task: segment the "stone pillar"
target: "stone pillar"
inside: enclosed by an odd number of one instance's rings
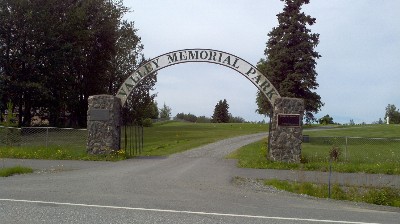
[[[271,130],[269,150],[268,155],[269,159],[273,161],[277,161],[293,163],[299,163],[301,155],[302,131],[302,122],[304,114],[304,99],[282,97],[275,100],[274,111]]]
[[[120,150],[121,117],[121,100],[115,96],[109,95],[95,95],[89,97],[88,101],[87,124],[88,135],[87,148],[87,152],[90,154],[109,154],[116,151]]]

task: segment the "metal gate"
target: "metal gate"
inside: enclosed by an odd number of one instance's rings
[[[122,142],[122,147],[123,145],[125,151],[125,155],[129,158],[129,157],[133,157],[141,154],[143,150],[143,126],[125,124],[123,127],[122,132],[122,138],[121,136]]]
[[[132,117],[129,112],[129,110],[127,107],[123,107],[122,114],[122,122],[123,124],[121,132],[121,145],[125,152],[125,154],[127,158],[136,156],[141,154],[143,150],[143,142],[144,137],[143,136],[144,131],[142,125],[137,125]]]

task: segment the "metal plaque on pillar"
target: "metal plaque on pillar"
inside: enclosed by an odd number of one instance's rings
[[[110,113],[108,109],[92,109],[90,110],[89,111],[89,120],[92,121],[105,121],[109,120],[109,115]]]
[[[293,127],[300,127],[301,125],[301,123],[300,114],[278,114],[278,126]]]

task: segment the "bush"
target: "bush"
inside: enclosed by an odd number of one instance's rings
[[[20,141],[21,137],[21,133],[20,129],[12,127],[0,127],[0,145],[3,144],[9,146],[11,146],[18,145]]]
[[[148,118],[144,119],[142,123],[143,127],[151,127],[153,124],[153,122],[151,118]]]
[[[333,146],[329,152],[330,159],[335,162],[338,162],[339,158],[341,154],[341,149],[337,146]]]

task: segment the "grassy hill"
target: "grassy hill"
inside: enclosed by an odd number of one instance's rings
[[[164,123],[156,124],[153,127],[145,128],[144,133],[144,147],[141,155],[146,156],[161,156],[179,152],[210,143],[227,138],[243,135],[264,132],[268,132],[268,125],[262,124],[240,123],[200,123],[178,122],[168,122]]]

